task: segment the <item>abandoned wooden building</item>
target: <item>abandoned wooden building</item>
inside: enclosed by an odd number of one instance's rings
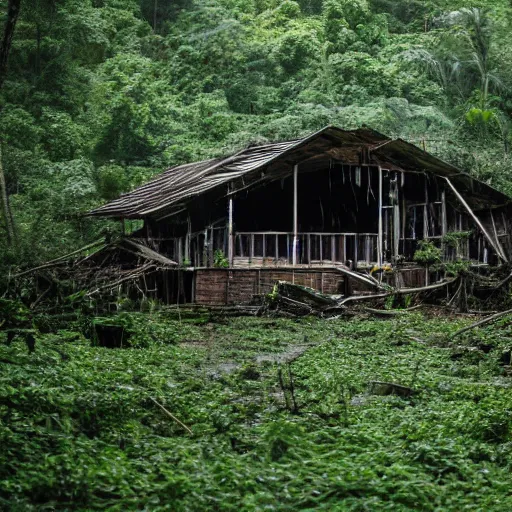
[[[412,260],[421,240],[429,240],[440,247],[443,260],[468,259],[476,266],[497,265],[508,261],[512,254],[511,225],[511,198],[404,140],[389,138],[369,128],[348,131],[329,126],[307,137],[289,141],[249,147],[231,156],[173,167],[150,182],[91,212],[90,216],[143,220],[143,226],[128,236],[176,263],[174,270],[167,270],[153,281],[159,296],[168,302],[193,302],[201,304],[228,304],[248,302],[255,296],[269,292],[277,279],[307,286],[329,294],[350,294],[345,269],[361,273],[373,268],[391,268],[400,275],[402,286],[424,285],[428,275]],[[178,272],[181,277],[171,281],[181,286],[166,284],[170,272]],[[457,244],[447,243],[451,235],[458,235]]]

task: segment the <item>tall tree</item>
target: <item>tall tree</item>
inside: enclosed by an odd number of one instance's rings
[[[9,56],[16,25],[19,15],[21,3],[21,0],[8,0],[6,19],[0,48],[0,90],[2,87],[6,76]]]
[[[7,13],[0,49],[0,91],[4,83],[6,76],[9,56],[16,25],[20,13],[21,0],[8,0]],[[3,208],[2,208],[7,234],[8,243],[11,244],[15,238],[14,228],[11,215],[2,161],[2,140],[0,135],[0,195]]]

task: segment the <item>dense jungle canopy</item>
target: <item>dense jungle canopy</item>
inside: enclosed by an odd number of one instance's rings
[[[83,212],[136,186],[171,165],[227,153],[251,143],[292,138],[331,123],[347,129],[367,124],[380,131],[412,141],[506,192],[512,192],[509,149],[512,106],[512,7],[509,0],[298,0],[22,0],[0,96],[0,131],[3,169],[11,212],[0,215],[0,262],[2,267],[35,264],[77,248],[120,226],[81,218]],[[11,1],[0,2],[5,23]]]

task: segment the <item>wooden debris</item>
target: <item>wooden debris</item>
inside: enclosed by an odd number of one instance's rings
[[[271,300],[272,304],[267,304],[267,309],[279,310],[279,312],[298,316],[302,316],[310,314],[317,314],[332,313],[341,310],[346,310],[348,304],[357,303],[363,301],[372,301],[386,298],[395,295],[421,294],[442,288],[449,285],[455,281],[454,279],[418,288],[411,288],[393,289],[383,293],[352,296],[337,300],[331,297],[319,293],[312,289],[282,281],[276,283],[276,288]],[[403,310],[389,311],[370,308],[363,308],[370,313],[380,315],[396,315],[405,312],[417,309],[423,305],[419,305]]]

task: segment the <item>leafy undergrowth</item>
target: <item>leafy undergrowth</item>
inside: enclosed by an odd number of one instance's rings
[[[178,319],[170,314],[158,318],[159,328],[152,328],[153,338],[145,340],[143,348],[110,349],[94,346],[80,335],[67,331],[40,336],[31,355],[21,339],[0,346],[0,509],[15,511],[46,510],[140,510],[200,511],[281,510],[378,511],[382,510],[469,511],[512,511],[512,450],[511,381],[502,365],[512,344],[512,331],[508,320],[450,342],[449,335],[469,321],[406,315],[390,320],[297,320],[242,318],[215,322],[191,318]],[[411,397],[375,396],[369,388],[369,381],[389,381],[414,389]],[[192,430],[192,436],[167,414],[158,403]],[[284,394],[278,378],[280,368],[285,390]],[[291,412],[294,397],[299,412]]]

